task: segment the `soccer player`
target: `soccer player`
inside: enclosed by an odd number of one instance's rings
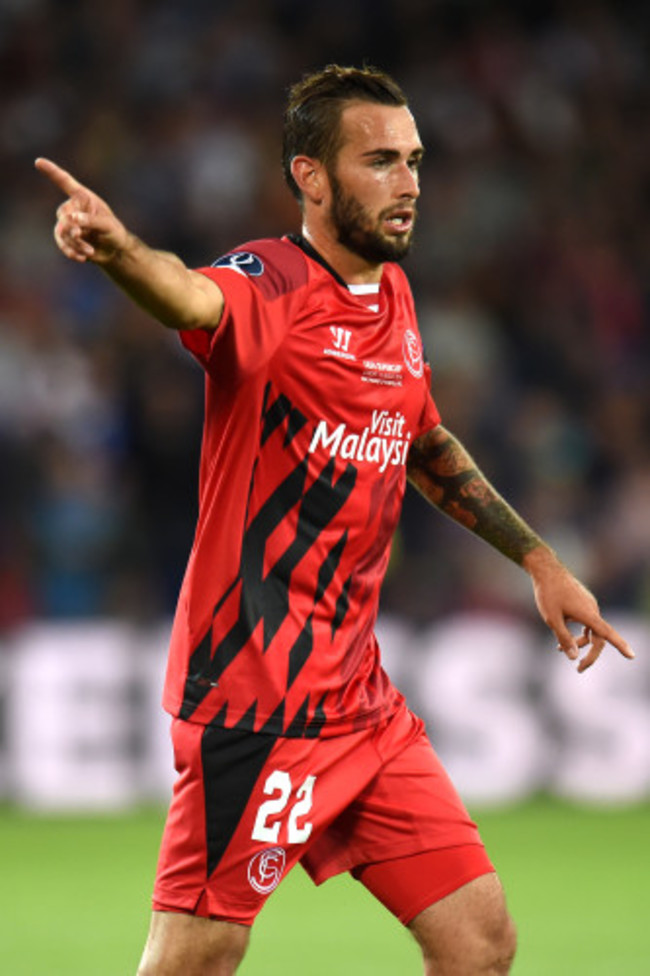
[[[302,210],[302,234],[247,243],[201,270],[190,270],[175,256],[151,249],[129,232],[103,200],[54,163],[40,159],[35,165],[68,197],[57,212],[55,239],[65,257],[95,264],[164,325],[173,329],[206,370],[206,393],[198,524],[173,628],[163,704],[171,712],[177,779],[162,842],[154,892],[152,921],[139,976],[210,976],[234,973],[245,951],[250,927],[269,894],[298,860],[317,884],[347,870],[411,930],[421,946],[426,974],[507,974],[515,951],[515,935],[501,886],[476,829],[424,733],[423,726],[382,670],[374,631],[379,595],[407,477],[433,504],[529,572],[538,607],[563,652],[584,672],[608,642],[629,659],[633,651],[600,614],[596,600],[489,484],[458,440],[443,426],[432,398],[410,288],[398,264],[412,244],[423,147],[403,93],[391,78],[378,70],[330,66],[301,80],[291,91],[285,117],[283,161],[285,177]],[[583,625],[580,637],[573,637],[567,621]]]

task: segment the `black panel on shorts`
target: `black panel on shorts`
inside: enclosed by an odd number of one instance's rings
[[[203,733],[201,745],[203,772],[206,825],[207,857],[207,877],[214,871],[222,857],[238,825],[259,776],[278,738],[271,735],[252,734],[247,731],[208,726]]]

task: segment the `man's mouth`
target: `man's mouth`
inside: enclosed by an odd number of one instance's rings
[[[414,223],[415,215],[413,210],[405,209],[391,212],[385,217],[383,222],[391,231],[399,233],[408,233],[412,228]]]

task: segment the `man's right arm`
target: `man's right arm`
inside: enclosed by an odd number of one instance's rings
[[[75,179],[70,173],[46,159],[36,159],[36,168],[50,179],[68,198],[58,209],[54,237],[59,248],[66,257],[81,263],[90,262],[98,265],[128,296],[165,326],[177,330],[202,328],[215,329],[221,318],[224,306],[224,296],[217,284],[201,274],[190,269],[175,255],[150,248],[129,231],[100,197]]]

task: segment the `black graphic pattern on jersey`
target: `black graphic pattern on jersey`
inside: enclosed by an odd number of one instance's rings
[[[286,736],[291,737],[305,737],[307,727],[307,723],[309,703],[310,696],[308,694],[303,701],[286,731]],[[316,738],[318,733],[316,733]]]
[[[324,708],[324,704],[327,694],[324,694],[313,710],[311,717],[309,717],[309,704],[310,696],[308,695],[304,700],[296,713],[284,735],[290,737],[317,738],[326,722],[326,717]]]
[[[313,629],[312,624],[313,614],[310,614],[306,621],[302,630],[295,642],[289,654],[289,667],[287,683],[287,691],[291,687],[299,673],[311,654],[313,647]]]
[[[286,704],[283,698],[274,712],[269,718],[264,726],[260,730],[261,733],[272,734],[272,730],[284,729],[284,719],[286,708]]]
[[[337,569],[347,541],[348,535],[347,528],[330,552],[320,568],[315,598],[315,602],[320,601],[331,582]]]
[[[293,438],[307,422],[307,418],[299,411],[293,407],[287,397],[281,394],[267,410],[266,405],[270,392],[270,384],[267,384],[264,401],[264,414],[261,438],[262,447],[274,431],[287,417],[287,427],[284,446],[288,446]]]
[[[357,469],[350,463],[336,478],[336,458],[331,458],[307,488],[310,454],[306,454],[270,495],[249,522],[242,541],[239,573],[216,605],[213,614],[213,627],[228,596],[240,587],[238,618],[213,649],[211,626],[191,655],[181,717],[188,720],[248,642],[261,621],[263,630],[263,653],[267,652],[274,638],[289,615],[291,578],[294,570],[349,498],[357,479]],[[274,432],[281,428],[285,430],[284,449],[308,421],[283,394],[271,399],[271,386],[267,384],[261,420],[260,449],[264,448]],[[263,728],[266,732],[291,736],[317,736],[325,721],[324,697],[311,709],[308,695],[285,729],[285,701],[281,702]],[[301,631],[289,653],[285,692],[290,690],[313,651],[312,610],[304,621]],[[343,532],[326,554],[316,577],[313,607],[321,600],[333,580],[347,541],[347,532]],[[296,536],[264,576],[267,541],[289,513],[297,507]],[[237,729],[254,730],[258,702],[253,702],[237,723]],[[347,611],[347,594],[342,607],[339,595],[332,630],[334,635]],[[214,723],[228,724],[223,707]]]
[[[233,728],[244,730],[249,730],[254,727],[257,709],[257,701],[254,701],[243,716],[239,720]]]
[[[349,607],[349,593],[352,582],[352,576],[349,576],[345,582],[337,600],[336,608],[331,627],[332,631],[332,640],[343,622]]]
[[[313,715],[309,723],[305,729],[304,735],[308,738],[317,737],[319,733],[326,721],[326,715],[324,705],[327,696],[326,692],[321,698],[314,708]]]

